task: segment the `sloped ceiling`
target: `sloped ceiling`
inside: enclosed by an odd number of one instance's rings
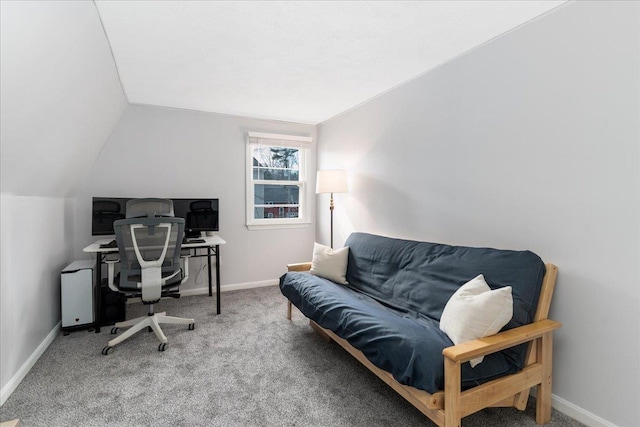
[[[112,55],[95,6],[92,1],[1,1],[0,6],[0,127],[1,191],[8,194],[56,197],[70,196],[81,186],[101,148],[127,105],[120,85]]]
[[[465,52],[559,5],[564,1],[371,1],[260,1],[238,2],[178,1],[96,1],[113,51],[125,92],[130,103],[136,103],[316,124],[357,105]]]
[[[82,185],[102,147],[128,103],[161,106],[315,124],[354,107],[558,6],[564,1],[508,1],[346,2],[268,1],[234,2],[182,1],[1,1],[0,6],[0,121],[0,190],[8,194],[62,197],[73,196]]]

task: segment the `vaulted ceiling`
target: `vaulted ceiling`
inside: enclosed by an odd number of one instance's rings
[[[422,74],[560,5],[563,1],[446,1],[404,2],[258,1],[236,2],[180,1],[0,1],[0,151],[1,192],[20,195],[66,197],[76,192],[128,104],[142,104],[316,124],[349,109]]]
[[[95,5],[89,1],[0,1],[0,181],[2,193],[18,195],[59,197],[70,196],[82,185],[102,147],[127,105],[105,35]]]
[[[317,124],[425,72],[559,5],[563,1],[372,1],[282,1],[218,2],[196,1],[96,1],[115,59],[128,102]]]

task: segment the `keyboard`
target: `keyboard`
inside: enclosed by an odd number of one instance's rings
[[[194,239],[187,239],[182,243],[205,243],[205,239],[196,238]]]
[[[107,243],[101,244],[100,243],[100,248],[117,248],[117,243],[115,239]]]

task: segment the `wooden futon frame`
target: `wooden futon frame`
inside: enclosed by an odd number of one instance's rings
[[[442,427],[460,427],[462,418],[488,407],[515,407],[522,411],[526,407],[531,388],[537,385],[536,406],[536,423],[541,424],[549,423],[551,416],[552,361],[552,332],[562,326],[559,322],[547,319],[554,289],[558,270],[555,265],[547,263],[536,313],[532,323],[480,339],[445,348],[443,352],[445,371],[445,389],[432,394],[397,382],[391,374],[373,365],[361,352],[331,331],[323,328],[310,320],[311,327],[329,341],[334,341],[340,345],[368,369],[380,378],[436,424]],[[472,359],[518,345],[523,343],[529,343],[525,367],[519,372],[499,378],[463,391],[461,389],[461,364]],[[310,271],[311,263],[288,264],[288,271]],[[292,303],[288,301],[287,318],[291,321]]]

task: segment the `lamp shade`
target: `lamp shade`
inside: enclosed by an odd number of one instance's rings
[[[316,193],[343,193],[348,191],[346,170],[323,170],[321,171],[317,171],[316,188]]]

